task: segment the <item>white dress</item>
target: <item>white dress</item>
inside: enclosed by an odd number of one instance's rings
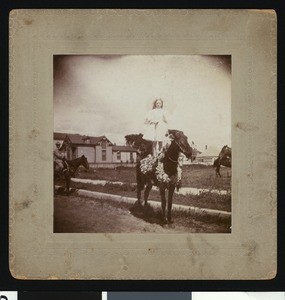
[[[166,137],[164,136],[167,132],[168,128],[168,124],[165,112],[162,108],[156,108],[149,111],[149,112],[145,120],[145,129],[143,137],[144,139],[154,141],[164,141]]]

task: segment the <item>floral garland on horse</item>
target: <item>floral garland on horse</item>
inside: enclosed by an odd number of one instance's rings
[[[146,157],[140,161],[140,168],[142,173],[145,174],[155,171],[156,177],[158,184],[168,184],[170,183],[175,184],[177,191],[181,186],[182,173],[183,159],[184,157],[182,153],[179,154],[177,168],[177,174],[169,177],[164,170],[163,161],[164,156],[165,158],[165,153],[167,149],[167,146],[162,149],[162,151],[156,156],[154,156],[150,154]]]

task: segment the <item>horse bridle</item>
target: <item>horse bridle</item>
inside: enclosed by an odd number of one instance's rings
[[[176,163],[178,163],[178,159],[177,161],[172,159],[167,153],[167,155],[168,159],[173,162]]]
[[[168,159],[173,162],[176,163],[178,163],[178,159],[176,160],[173,159],[167,154]],[[182,149],[181,145],[179,145],[179,143],[175,140],[175,136],[173,139],[173,140],[177,146],[178,146],[180,150]],[[179,151],[180,152],[184,153],[183,152],[183,151]]]

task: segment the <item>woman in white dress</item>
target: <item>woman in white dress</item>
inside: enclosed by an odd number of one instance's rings
[[[161,150],[163,145],[163,141],[165,140],[168,129],[168,123],[166,115],[164,110],[163,109],[163,100],[161,99],[156,99],[153,104],[153,108],[152,109],[147,115],[145,121],[146,129],[143,137],[144,139],[153,141],[153,151],[154,155],[158,155],[156,154]]]

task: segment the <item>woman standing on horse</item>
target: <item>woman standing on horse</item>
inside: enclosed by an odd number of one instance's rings
[[[161,99],[156,99],[153,103],[153,108],[149,112],[146,117],[145,122],[146,127],[145,132],[143,138],[147,140],[151,140],[153,143],[153,154],[156,156],[160,150],[161,150],[163,145],[163,141],[165,140],[168,129],[168,122],[165,111],[163,109],[163,100]]]

